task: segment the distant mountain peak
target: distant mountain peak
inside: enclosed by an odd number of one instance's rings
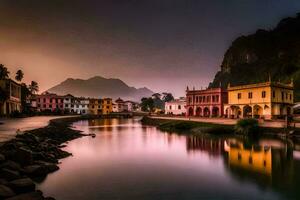
[[[119,79],[115,78],[106,78],[99,76],[95,76],[85,80],[83,79],[79,79],[69,78],[57,85],[47,90],[48,92],[55,93],[61,95],[71,94],[75,96],[93,97],[98,98],[110,97],[111,98],[116,99],[120,97],[125,100],[140,101],[142,97],[147,97],[151,96],[154,92],[147,88],[146,87],[138,88],[128,86],[125,82]]]

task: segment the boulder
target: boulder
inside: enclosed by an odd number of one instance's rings
[[[1,162],[5,161],[5,156],[2,154],[0,154],[0,163],[3,163]]]
[[[35,183],[29,178],[24,178],[20,179],[17,179],[8,183],[9,186],[17,193],[22,193],[31,192],[35,190]]]
[[[16,195],[15,194],[12,189],[11,189],[8,187],[4,185],[0,185],[0,199],[11,197]]]
[[[34,164],[36,165],[31,165],[24,168],[24,172],[30,176],[34,176],[38,177],[40,176],[44,176],[48,174],[48,172],[47,168],[43,165],[42,165]]]
[[[20,165],[20,164],[17,163],[13,161],[9,160],[5,161],[2,165],[1,163],[0,168],[4,168],[11,169],[17,171],[21,171],[22,169]]]
[[[32,152],[29,150],[23,147],[21,147],[17,149],[16,154],[14,160],[20,164],[24,166],[24,165],[28,165],[32,163]]]
[[[20,176],[19,172],[14,170],[4,168],[2,169],[1,169],[0,173],[0,177],[5,179],[9,181],[14,180],[20,178]]]
[[[42,192],[38,191],[34,191],[36,192],[32,192],[18,195],[7,199],[8,200],[44,200],[44,198],[42,194]]]

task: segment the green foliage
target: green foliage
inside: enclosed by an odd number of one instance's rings
[[[153,111],[154,107],[154,102],[152,98],[151,97],[147,98],[145,97],[141,99],[141,110],[145,112],[149,112]]]
[[[173,100],[174,100],[174,98],[172,94],[173,93],[165,93],[167,92],[163,93],[163,98],[161,99],[165,102],[169,102]]]
[[[9,73],[10,73],[6,67],[2,64],[0,64],[0,80],[3,79],[1,80],[9,78]]]
[[[259,125],[257,120],[252,118],[248,118],[250,119],[244,119],[238,120],[234,128],[235,132],[239,134],[248,135],[257,135],[259,132]]]
[[[37,82],[35,81],[31,81],[31,83],[28,87],[29,91],[33,94],[37,93],[39,91],[39,87]]]
[[[275,29],[269,31],[263,30],[259,30],[254,34],[237,38],[226,52],[221,66],[221,70],[216,74],[212,83],[210,83],[209,87],[227,87],[228,83],[235,85],[248,84],[268,81],[270,75],[273,81],[279,81],[289,83],[292,77],[294,79],[295,89],[295,100],[300,101],[300,43],[300,16],[293,18],[288,18],[281,21]]]
[[[24,74],[22,70],[18,70],[16,73],[15,79],[20,82],[21,82],[24,76]]]

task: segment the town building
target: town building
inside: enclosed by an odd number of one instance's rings
[[[64,111],[68,113],[75,113],[75,97],[73,95],[69,94],[68,94],[63,97],[64,99],[63,98],[64,107]]]
[[[126,101],[124,102],[125,106],[124,107],[125,111],[130,112],[140,111],[140,108],[139,103],[132,101]]]
[[[172,101],[168,102],[165,103],[165,114],[176,115],[186,115],[186,99],[184,98],[179,98],[181,99],[176,99]]]
[[[228,104],[224,105],[225,116],[232,118],[237,118],[252,117],[268,119],[276,118],[280,118],[289,115],[293,113],[293,108],[292,110],[294,100],[293,87],[293,82],[286,84],[278,82],[272,82],[271,80],[267,82],[247,85],[235,86],[228,86]]]
[[[74,109],[73,107],[74,113],[82,115],[89,114],[89,99],[82,97],[78,97],[80,98],[74,98]]]
[[[116,100],[115,101],[113,108],[114,112],[123,112],[127,110],[128,110],[127,104],[125,104],[125,101],[120,98],[119,98]]]
[[[226,89],[218,88],[210,88],[202,90],[194,90],[196,89],[190,90],[187,86],[186,95],[186,114],[187,116],[210,117],[219,117],[223,115],[223,106],[225,102],[226,104],[228,100],[227,91]]]
[[[52,93],[46,92],[45,92],[40,95],[37,95],[35,96],[36,102],[32,101],[32,106],[34,106],[34,102],[36,106],[36,110],[41,112],[43,111],[47,111],[52,112],[57,111],[55,112],[63,111],[64,107],[64,97]]]
[[[102,102],[102,114],[110,114],[113,110],[113,106],[112,99],[110,98],[104,98]]]
[[[89,107],[89,113],[93,115],[98,115],[102,114],[102,99],[90,98],[89,100],[89,104],[88,109]]]
[[[21,85],[10,79],[3,79],[5,80],[0,80],[0,88],[6,95],[7,96],[3,102],[0,102],[0,115],[8,115],[16,111],[21,112]]]

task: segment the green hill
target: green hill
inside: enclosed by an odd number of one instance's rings
[[[295,88],[295,101],[300,101],[300,13],[295,17],[291,17],[281,20],[273,30],[257,30],[256,33],[250,35],[237,38],[226,52],[221,67],[221,71],[217,72],[213,81],[208,87],[220,87],[220,83],[222,87],[227,87],[228,83],[235,85],[246,84],[267,81],[269,76],[271,76],[273,80],[289,83],[293,77]]]

